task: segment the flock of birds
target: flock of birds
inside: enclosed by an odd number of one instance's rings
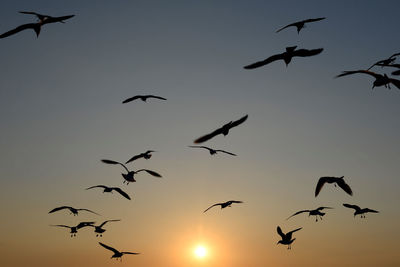
[[[345,71],[335,77],[342,77],[358,73],[367,74],[375,78],[372,88],[382,86],[391,89],[390,84],[392,84],[400,90],[400,81],[389,77],[385,74],[380,74],[370,71],[371,68],[378,66],[382,67],[397,68],[391,75],[400,75],[400,64],[395,64],[396,56],[400,55],[400,53],[396,53],[386,59],[379,60],[367,69],[356,70],[352,71]],[[244,69],[253,69],[258,68],[279,60],[283,60],[287,66],[294,57],[309,57],[319,55],[323,50],[323,48],[313,49],[297,49],[297,46],[286,47],[286,52],[273,55],[263,60],[244,66]],[[124,163],[108,159],[102,159],[101,162],[110,165],[120,165],[127,173],[122,173],[123,181],[127,185],[132,182],[136,182],[135,175],[144,172],[154,177],[159,178],[163,177],[158,172],[147,169],[129,170],[126,165],[132,162],[142,158],[147,160],[151,158],[155,150],[149,150],[132,157]],[[24,30],[31,29],[39,36],[42,26],[47,24],[59,22],[63,24],[65,20],[71,19],[74,15],[55,17],[39,14],[35,12],[27,12],[23,11],[19,13],[34,15],[39,19],[36,23],[30,23],[21,25],[0,35],[0,38],[8,37]],[[221,127],[194,140],[194,144],[201,144],[219,135],[227,136],[231,129],[240,125],[248,119],[248,115],[246,115],[237,120],[228,122]],[[80,222],[75,226],[62,225],[62,224],[51,226],[67,228],[70,230],[71,237],[75,236],[80,228],[93,227],[96,235],[101,237],[105,230],[104,225],[110,222],[117,222],[121,220],[115,219],[112,220],[107,220],[96,226],[94,221],[86,222]],[[318,196],[325,184],[334,184],[350,195],[354,195],[351,187],[347,184],[343,177],[323,177],[319,178],[315,190],[315,197]],[[292,234],[302,229],[302,226],[286,233],[277,225],[277,232],[282,239],[276,243],[286,245],[289,250],[296,238],[292,238]],[[332,207],[322,206],[312,210],[301,210],[296,212],[288,218],[307,212],[309,216],[315,216],[316,223],[326,214],[322,211],[326,209],[332,209]],[[275,32],[279,32],[290,27],[296,27],[298,34],[304,28],[306,24],[323,20],[327,18],[322,17],[320,18],[308,19],[292,23],[285,26]],[[87,190],[99,188],[103,189],[103,193],[107,192],[110,193],[116,192],[128,200],[131,200],[130,195],[118,187],[111,187],[104,185],[96,185],[86,188]],[[76,208],[68,206],[61,206],[48,211],[51,213],[67,210],[75,216],[81,211],[89,212],[96,215],[100,214],[85,208]],[[357,205],[344,203],[343,206],[354,210],[354,216],[359,215],[364,219],[366,213],[378,213],[378,211],[367,208],[361,208]],[[121,103],[125,104],[137,100],[141,100],[145,102],[149,99],[166,100],[166,98],[155,95],[137,95],[126,99]],[[126,254],[136,255],[140,253],[120,251],[99,241],[100,246],[114,253],[111,258],[120,258]],[[220,152],[233,156],[237,155],[224,150],[216,149],[201,145],[193,145],[189,148],[199,148],[207,150],[212,156]],[[204,213],[214,207],[219,206],[223,209],[234,204],[244,203],[242,201],[234,200],[213,204],[204,211]]]

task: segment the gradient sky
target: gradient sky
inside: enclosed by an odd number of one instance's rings
[[[400,211],[399,174],[400,90],[381,87],[371,90],[373,78],[363,74],[334,79],[341,71],[367,68],[374,62],[399,52],[399,1],[281,1],[27,1],[3,0],[0,11],[0,31],[4,32],[35,19],[16,11],[34,11],[55,16],[77,15],[63,24],[45,25],[38,40],[33,31],[26,31],[1,40],[0,88],[1,144],[0,164],[1,178],[0,210],[2,215],[0,231],[0,266],[104,266],[179,267],[198,266],[221,267],[310,266],[399,266],[398,248]],[[137,160],[130,168],[147,168],[160,172],[164,179],[157,179],[144,174],[137,177],[138,183],[122,185],[121,167],[102,164],[99,159],[106,158],[123,161],[148,149],[158,150],[150,160]],[[195,138],[248,113],[249,119],[225,137],[219,136],[204,144],[237,153],[238,157],[219,155],[212,157],[205,151],[187,148]],[[295,45],[304,48],[325,48],[320,55],[310,58],[295,58],[288,67],[279,61],[255,70],[244,70],[243,66],[284,51],[285,47]],[[106,225],[107,231],[102,238],[96,238],[91,229],[82,229],[76,238],[70,238],[67,229],[48,226],[52,224],[72,224],[91,219],[99,223],[109,219],[122,219],[118,222]],[[319,176],[343,176],[354,191],[352,198],[334,186],[326,186],[318,197],[314,198],[314,189]],[[301,226],[291,251],[275,244],[280,238],[275,231],[278,224],[285,232]],[[96,190],[86,191],[86,187],[98,184],[120,186],[133,197],[132,201]],[[332,205],[321,223],[304,214],[285,221],[294,211]],[[101,217],[83,213],[76,217],[64,212],[48,214],[49,210],[60,205],[88,208],[100,213]],[[278,28],[295,21],[315,17],[328,17],[323,21],[310,24],[298,35],[294,27],[275,34]],[[110,259],[112,253],[99,246],[98,240],[122,250],[141,252],[140,256],[124,256],[122,264]],[[367,215],[367,219],[353,218],[352,211],[341,206],[344,202],[380,210],[379,214]],[[134,95],[147,93],[165,96],[169,101],[134,102],[122,106],[121,100]],[[202,213],[209,205],[232,199],[242,200],[246,203],[222,210],[218,208]],[[209,257],[201,261],[193,257],[192,249],[200,242],[209,248]],[[389,74],[391,70],[375,68],[377,72]]]

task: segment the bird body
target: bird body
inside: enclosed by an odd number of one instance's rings
[[[277,30],[276,33],[277,33],[287,28],[292,26],[297,28],[298,35],[301,30],[301,29],[305,28],[305,24],[307,23],[314,22],[326,19],[325,17],[321,17],[321,18],[308,19],[300,21],[295,22],[287,25]]]
[[[206,209],[203,213],[204,213],[210,209],[215,206],[219,206],[217,205],[221,206],[221,209],[228,207],[232,207],[230,206],[234,203],[244,203],[241,201],[232,200],[225,202],[221,203],[217,203],[212,205]]]
[[[337,185],[350,195],[354,194],[353,193],[352,190],[348,184],[343,180],[344,176],[340,177],[320,177],[317,184],[315,191],[315,198],[318,195],[325,183],[333,184]]]
[[[298,228],[287,233],[286,234],[282,232],[281,228],[278,225],[277,230],[278,234],[281,236],[281,240],[278,241],[277,244],[288,245],[288,249],[291,249],[291,244],[297,239],[295,238],[292,239],[292,234],[297,231],[301,230],[303,228]]]
[[[203,148],[208,150],[211,155],[214,155],[218,153],[219,152],[227,154],[234,156],[238,156],[237,155],[230,152],[228,152],[224,150],[214,149],[204,146],[190,146],[188,147],[195,148]]]
[[[120,194],[124,197],[129,200],[131,200],[130,196],[120,188],[116,187],[108,187],[104,185],[95,185],[97,186],[93,186],[85,189],[87,190],[95,188],[103,188],[103,193],[110,192],[108,193],[112,193],[114,191],[118,192]]]
[[[375,79],[375,81],[373,83],[372,90],[374,87],[385,86],[385,88],[391,89],[390,87],[390,83],[391,83],[397,87],[399,90],[400,88],[400,80],[389,78],[385,73],[384,75],[378,74],[368,70],[357,70],[355,71],[343,71],[342,74],[336,76],[336,78],[354,74],[358,73],[362,73],[367,74],[374,77]]]
[[[287,220],[292,217],[302,213],[308,212],[309,214],[309,216],[315,216],[316,218],[316,223],[318,220],[318,215],[322,221],[322,216],[323,216],[327,213],[321,212],[321,211],[325,209],[333,209],[330,207],[319,207],[319,208],[312,210],[305,210],[299,211],[295,213],[286,219]]]
[[[360,215],[361,218],[365,218],[365,216],[364,214],[369,212],[372,213],[379,213],[379,211],[373,210],[368,208],[364,208],[362,210],[359,206],[355,205],[347,204],[346,203],[342,205],[345,207],[350,208],[355,210],[354,214],[354,218],[356,215]]]
[[[120,258],[124,255],[126,254],[137,255],[141,253],[129,252],[121,252],[117,250],[116,249],[104,244],[100,242],[99,243],[100,245],[105,248],[113,252],[114,254],[110,257],[112,258],[116,258],[116,259]],[[122,262],[122,259],[121,260]]]
[[[146,102],[148,98],[151,98],[163,100],[167,100],[168,99],[159,96],[153,95],[137,95],[132,97],[131,97],[127,99],[126,99],[122,102],[123,104],[131,102],[137,99],[139,99],[143,101],[144,102]]]

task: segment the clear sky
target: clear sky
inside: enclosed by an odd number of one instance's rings
[[[222,267],[309,266],[399,266],[398,248],[400,211],[399,174],[400,90],[381,87],[371,90],[373,78],[362,74],[334,79],[341,71],[368,68],[372,63],[400,51],[399,18],[400,1],[300,1],[166,1],[20,1],[2,0],[0,12],[0,33],[36,19],[17,11],[33,11],[54,16],[77,15],[65,23],[45,25],[38,39],[30,29],[1,40],[0,89],[1,147],[0,160],[1,188],[0,266],[100,266],[182,267],[195,266]],[[158,150],[150,160],[140,159],[129,166],[134,169],[147,168],[162,173],[163,179],[157,179],[142,173],[137,177],[138,182],[124,186],[120,167],[101,164],[102,157],[122,161],[149,149]],[[194,139],[248,113],[249,119],[225,137],[218,136],[204,144],[236,153],[237,157],[221,154],[212,157],[206,151],[188,148]],[[310,58],[295,58],[288,67],[280,61],[255,70],[244,70],[243,66],[284,51],[285,47],[295,45],[304,48],[325,48],[320,55]],[[77,237],[71,238],[66,229],[49,226],[53,224],[74,225],[81,221],[93,220],[99,223],[109,219],[122,219],[106,225],[107,232],[100,239],[88,228],[81,229]],[[316,197],[314,191],[319,176],[343,176],[354,191],[352,198],[330,184]],[[115,194],[102,194],[100,190],[83,190],[97,183],[121,187],[133,197],[131,202]],[[275,231],[279,224],[285,232],[300,227],[291,251],[276,243],[280,238]],[[288,216],[299,210],[316,208],[320,206],[332,206],[320,223],[304,213],[286,221]],[[275,34],[278,28],[295,21],[316,17],[328,17],[322,21],[310,24],[298,35],[294,27]],[[137,256],[124,256],[121,264],[110,259],[112,253],[99,246],[98,240],[121,250],[143,253]],[[380,214],[369,214],[366,219],[353,218],[352,211],[343,207],[343,202],[379,210]],[[94,210],[103,216],[83,212],[76,217],[64,212],[48,214],[51,209],[63,205]],[[122,106],[121,101],[136,94],[158,94],[168,101],[133,102]],[[241,200],[245,202],[223,210],[215,208],[204,214],[203,210],[212,204],[231,199]],[[208,248],[208,256],[201,260],[194,258],[193,249],[199,243]],[[391,70],[375,68],[376,72],[389,74]]]

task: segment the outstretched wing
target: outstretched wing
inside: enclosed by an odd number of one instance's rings
[[[119,220],[107,220],[103,222],[103,223],[99,225],[100,228],[106,224],[107,222],[111,222],[122,221],[118,219]]]
[[[55,208],[48,212],[51,213],[61,210],[66,209],[70,209],[73,207],[65,206],[63,206]]]
[[[268,58],[264,60],[253,63],[243,67],[245,68],[243,69],[253,69],[258,68],[273,62],[277,60],[281,60],[284,59],[284,53],[280,53],[282,54],[278,54],[271,56]]]
[[[100,242],[99,243],[100,245],[105,248],[115,253],[121,253],[119,251],[111,247]]]
[[[248,116],[249,115],[246,115],[244,116],[238,120],[234,121],[233,122],[229,124],[229,128],[232,128],[237,126],[241,124],[247,120]]]
[[[93,224],[96,222],[81,222],[76,226],[77,228],[78,229],[89,226],[94,226]]]
[[[278,235],[279,234],[280,235],[283,240],[286,236],[282,231],[279,225],[277,228]]]
[[[117,187],[116,187],[112,189],[116,191],[129,200],[131,200],[130,196],[125,192],[121,189]]]
[[[296,23],[292,23],[285,26],[277,30],[276,33],[277,33],[283,30],[284,29],[285,29],[292,26],[297,26],[295,25],[299,22],[294,22]]]
[[[379,211],[374,210],[367,208],[363,209],[367,212],[375,213],[379,213]]]
[[[215,151],[220,152],[228,154],[234,156],[238,156],[236,154],[223,150],[217,150]]]
[[[78,210],[82,210],[87,211],[100,216],[101,215],[88,209],[81,208],[83,209],[76,209]]]
[[[344,180],[345,179],[340,179],[337,181],[337,185],[341,188],[347,193],[350,195],[353,195],[352,189],[350,187]]]
[[[95,188],[109,188],[107,186],[103,185],[95,185],[97,186],[92,186],[85,189],[87,190]]]
[[[318,207],[316,210],[320,211],[324,209],[334,209],[331,207]]]
[[[293,56],[302,57],[307,57],[314,56],[320,54],[323,50],[323,48],[318,48],[320,49],[310,49],[312,50],[304,49],[300,49],[296,50],[293,52]]]
[[[392,84],[395,85],[399,90],[400,88],[400,80],[395,79],[391,78],[389,79]],[[393,71],[392,75],[394,73]]]
[[[142,172],[140,171],[145,171],[149,174],[155,177],[162,177],[160,174],[154,171],[146,169],[142,169],[135,171],[135,173]]]
[[[304,23],[314,22],[326,19],[326,17],[319,17],[321,18],[316,18],[303,20]]]
[[[215,206],[221,205],[221,203],[217,203],[217,204],[212,205],[202,212],[204,213],[210,209]]]
[[[127,254],[138,255],[141,253],[127,252],[121,252],[123,254]]]
[[[24,30],[29,29],[34,29],[40,27],[37,23],[27,23],[29,24],[24,24],[17,27],[16,28],[6,32],[0,35],[0,38],[4,38],[12,35]]]
[[[336,78],[345,76],[354,74],[358,73],[362,73],[370,75],[374,77],[375,78],[379,78],[380,76],[380,75],[370,71],[366,70],[357,70],[355,71],[344,71],[339,75],[336,76]]]
[[[131,162],[140,158],[144,157],[144,154],[142,153],[137,155],[136,155],[129,159],[125,164],[127,164]]]
[[[209,140],[210,139],[214,137],[219,134],[222,134],[223,130],[223,128],[221,127],[210,133],[198,138],[193,142],[196,143],[202,143]]]
[[[63,227],[68,228],[72,228],[70,226],[64,225],[51,225],[49,226]]]
[[[119,162],[111,160],[105,159],[100,160],[104,163],[114,165],[121,165],[129,174],[129,171],[127,167],[123,164]]]
[[[299,214],[306,212],[309,212],[309,210],[301,210],[303,211],[299,211],[290,216],[285,220],[287,220],[292,217]]]
[[[147,95],[148,98],[154,98],[162,100],[166,100],[168,99],[159,96],[153,95]]]
[[[136,96],[134,96],[126,99],[122,102],[123,104],[126,103],[133,101],[140,98],[142,96],[138,95]]]
[[[353,205],[345,203],[344,202],[343,206],[349,208],[353,209],[357,211],[359,211],[362,209],[360,207],[356,205]]]
[[[293,233],[302,229],[302,227],[300,228],[298,228],[287,233],[287,235],[289,235]]]
[[[47,16],[47,17],[43,22],[43,24],[46,24],[59,22],[64,23],[64,20],[70,19],[71,18],[75,16],[76,15],[66,15],[68,16],[55,17]]]
[[[243,201],[242,201],[231,200],[227,202],[230,203],[232,204],[233,203],[243,203]]]
[[[317,196],[320,192],[322,188],[326,182],[328,178],[326,177],[320,177],[317,184],[315,191],[315,197],[317,197]]]

